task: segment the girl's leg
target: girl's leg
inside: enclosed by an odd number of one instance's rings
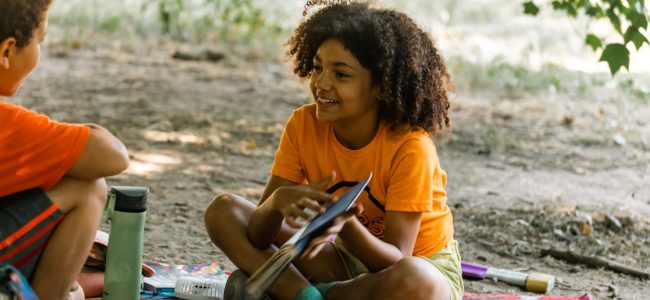
[[[235,265],[249,275],[258,269],[278,248],[273,247],[263,250],[255,247],[247,237],[247,228],[251,216],[255,208],[254,204],[242,197],[230,194],[224,194],[216,197],[205,212],[205,225],[210,238]],[[311,285],[307,278],[317,282],[327,282],[339,279],[336,275],[345,272],[334,249],[330,247],[308,263],[300,260],[296,264],[304,271],[305,277],[293,264],[280,276],[274,285],[270,288],[269,292],[273,297],[281,299],[292,299],[299,291]],[[279,245],[290,237],[291,231],[288,227],[284,227],[275,245]],[[328,268],[332,263],[341,265],[336,271],[332,271]],[[335,262],[322,261],[336,259]]]
[[[441,272],[429,263],[422,259],[415,257],[408,257],[402,259],[390,267],[379,272],[363,274],[353,279],[335,284],[329,291],[326,296],[327,299],[406,299],[412,300],[427,299],[450,299],[450,292],[447,282]]]

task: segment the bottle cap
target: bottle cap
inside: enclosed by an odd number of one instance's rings
[[[114,211],[137,213],[144,212],[147,210],[147,201],[149,189],[145,187],[117,186],[111,187],[110,193],[115,194],[115,202]]]
[[[554,282],[555,278],[551,275],[540,273],[530,273],[526,281],[526,291],[542,293],[550,293],[554,286]]]

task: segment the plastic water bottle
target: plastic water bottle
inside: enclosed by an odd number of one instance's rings
[[[145,187],[133,187],[115,186],[109,191],[107,204],[103,215],[111,224],[107,252],[105,276],[104,280],[103,299],[108,300],[135,300],[139,299],[142,278],[141,271],[144,228],[149,189]]]

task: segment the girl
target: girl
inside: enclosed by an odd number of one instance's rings
[[[457,244],[454,240],[452,215],[446,203],[446,173],[441,168],[431,137],[448,125],[448,92],[451,88],[450,78],[443,60],[431,37],[403,13],[358,3],[334,3],[320,9],[296,28],[288,42],[288,53],[294,64],[294,73],[303,78],[309,78],[309,86],[315,102],[295,110],[285,126],[266,188],[257,208],[247,200],[231,194],[217,196],[205,213],[206,228],[213,242],[244,272],[250,275],[303,224],[300,219],[311,220],[310,210],[323,211],[324,207],[349,187],[373,173],[373,178],[358,200],[355,212],[338,219],[325,235],[313,240],[307,250],[276,282],[269,290],[271,297],[285,299],[462,299],[463,288]],[[327,237],[334,234],[338,237],[333,242]]]

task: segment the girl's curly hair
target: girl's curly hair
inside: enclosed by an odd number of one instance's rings
[[[36,29],[44,19],[46,11],[53,0],[2,0],[0,3],[0,42],[10,37],[15,37],[17,47],[21,48],[29,44]]]
[[[417,26],[414,21],[405,14],[394,10],[373,7],[366,3],[355,3],[336,1],[317,11],[298,26],[293,32],[287,43],[287,54],[293,62],[295,74],[302,78],[310,76],[313,69],[313,59],[320,45],[327,39],[334,38],[341,42],[373,75],[373,82],[380,87],[379,98],[379,117],[393,130],[421,128],[434,135],[442,129],[450,126],[448,111],[449,107],[448,92],[454,89],[445,63],[432,37]],[[324,1],[309,1],[318,4]]]

